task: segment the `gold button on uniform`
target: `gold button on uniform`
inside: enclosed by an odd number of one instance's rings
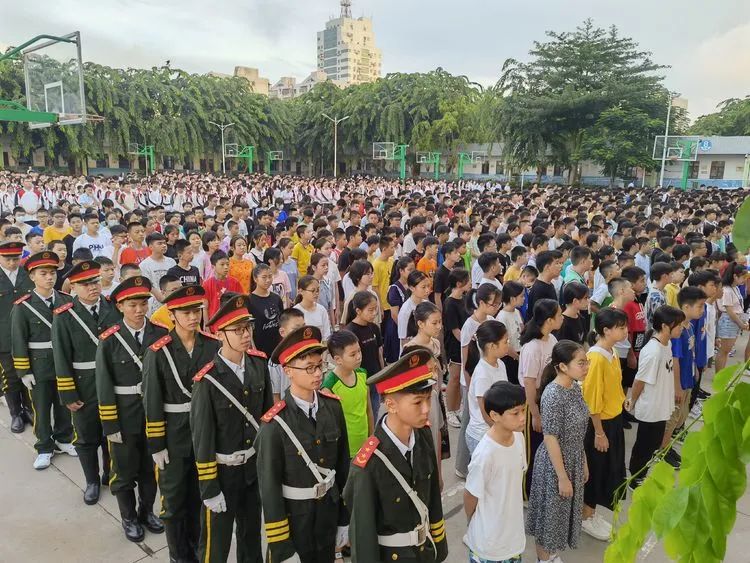
[[[398,555],[395,553],[393,553],[391,557],[394,561],[398,559]]]
[[[246,444],[251,444],[251,440],[249,439],[247,439],[246,442]]]
[[[420,552],[423,552],[424,550],[424,546],[420,546]]]
[[[396,503],[400,503],[400,497],[397,497],[395,500]]]
[[[319,463],[322,463],[320,464],[324,463],[324,458],[320,458]]]
[[[321,442],[320,439],[316,439],[315,443],[317,444],[315,445],[320,445]]]
[[[243,392],[246,397],[249,393],[247,390],[244,390]]]

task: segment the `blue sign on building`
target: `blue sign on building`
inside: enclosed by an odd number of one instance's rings
[[[701,140],[699,143],[699,148],[701,152],[707,152],[711,150],[712,146],[712,142],[709,140]]]

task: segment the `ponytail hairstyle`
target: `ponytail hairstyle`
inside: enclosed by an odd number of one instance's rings
[[[308,267],[307,274],[312,275],[319,262],[322,260],[328,260],[324,255],[318,252],[312,254],[310,260],[310,264]]]
[[[259,248],[259,241],[263,238],[267,236],[267,231],[264,229],[257,229],[252,232],[251,237],[252,246],[255,248]]]
[[[320,283],[311,275],[306,275],[299,278],[298,283],[298,291],[295,300],[295,304],[299,304],[302,300],[301,291],[307,289],[314,283]]]
[[[572,304],[574,300],[578,299],[579,300],[588,296],[588,287],[579,281],[573,281],[564,285],[562,293],[562,305],[565,306]]]
[[[649,342],[652,337],[661,330],[664,325],[668,325],[670,327],[670,331],[685,321],[685,314],[679,309],[668,305],[664,305],[659,307],[654,311],[652,319],[652,328],[648,330],[645,336],[645,342]]]
[[[628,318],[625,312],[611,307],[606,307],[599,311],[596,316],[594,322],[594,330],[590,333],[588,338],[589,344],[593,346],[599,338],[603,337],[605,329],[611,329],[626,326],[628,325]]]
[[[414,270],[408,275],[407,280],[407,284],[409,291],[409,298],[411,295],[411,289],[417,286],[421,282],[426,279],[427,279],[427,275],[425,273],[418,270]]]
[[[465,298],[465,305],[466,309],[470,315],[474,313],[479,306],[480,301],[481,302],[499,301],[502,297],[501,291],[493,284],[486,283],[480,285],[477,289],[473,289],[468,292]]]
[[[507,333],[507,328],[503,323],[494,319],[489,319],[480,324],[475,334],[477,345],[482,354],[484,355],[486,349],[489,344],[496,343],[503,339]]]
[[[395,262],[393,266],[391,271],[390,282],[392,284],[399,280],[402,272],[410,265],[415,264],[412,258],[408,256],[403,256]]]
[[[252,278],[257,281],[258,278],[262,272],[266,271],[270,271],[270,266],[264,263],[260,263],[254,267],[252,271]]]
[[[449,272],[448,279],[448,286],[447,291],[449,292],[456,288],[460,284],[467,283],[470,279],[470,274],[467,269],[461,268],[454,268]]]
[[[526,325],[520,338],[520,344],[523,345],[533,340],[543,338],[542,327],[546,321],[555,317],[560,309],[558,302],[552,299],[540,299],[534,303],[533,312],[532,317]]]
[[[513,299],[519,295],[523,294],[525,289],[522,283],[515,281],[509,281],[503,285],[502,296],[502,300],[503,304],[508,304]]]
[[[579,351],[584,349],[582,345],[576,342],[569,340],[561,340],[554,345],[552,352],[550,361],[544,369],[541,378],[540,387],[536,397],[538,403],[540,405],[542,394],[547,385],[554,380],[561,364],[569,364],[574,358]]]
[[[281,250],[276,247],[268,247],[264,252],[264,262],[270,265],[272,261],[275,262],[277,266],[281,266],[282,255]]]
[[[356,317],[358,309],[361,310],[367,307],[374,301],[376,301],[376,296],[369,291],[356,291],[354,294],[348,304],[345,319],[345,324],[351,323]]]
[[[351,280],[355,287],[358,286],[363,276],[373,272],[373,267],[368,260],[355,260],[350,266],[348,272]]]

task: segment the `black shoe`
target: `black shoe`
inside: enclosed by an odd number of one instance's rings
[[[97,503],[99,499],[100,495],[100,483],[88,483],[84,492],[84,500],[85,504],[89,505],[93,505]]]
[[[623,428],[626,429],[630,429],[632,428],[632,424],[628,421],[627,420],[623,420]]]
[[[626,422],[632,423],[636,423],[638,422],[637,418],[627,411],[623,411],[623,417]]]
[[[672,438],[674,438],[684,431],[684,424],[677,428],[675,429],[672,434]]]
[[[101,479],[101,485],[104,486],[109,486],[110,476],[109,472],[106,472],[102,474]]]
[[[678,470],[681,464],[681,456],[671,448],[670,451],[665,455],[664,460]]]
[[[144,540],[145,534],[144,530],[140,523],[136,520],[130,520],[122,519],[122,526],[126,537],[129,541],[134,542],[140,542]]]
[[[698,399],[702,399],[704,400],[710,397],[711,397],[711,393],[706,391],[701,388],[697,391],[697,397]]]
[[[11,417],[11,422],[10,429],[12,433],[23,433],[25,429],[26,424],[24,418],[19,414]]]
[[[164,532],[164,525],[161,519],[157,517],[154,513],[150,511],[146,512],[141,511],[139,515],[139,521],[148,531],[152,533],[159,534]]]
[[[27,409],[24,409],[21,413],[20,417],[22,417],[26,424],[33,425],[33,416],[31,412]]]
[[[635,491],[639,486],[641,486],[644,480],[644,477],[637,477],[639,478],[632,479],[629,483],[629,485],[630,489]]]

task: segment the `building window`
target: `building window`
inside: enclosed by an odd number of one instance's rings
[[[498,175],[502,175],[504,174],[504,170],[503,166],[502,161],[498,160],[496,162],[495,170],[495,174]]]
[[[164,156],[163,159],[163,168],[167,170],[170,170],[174,168],[174,161],[173,157],[169,156]]]
[[[118,160],[118,168],[123,169],[130,169],[130,160],[127,158],[119,155]]]
[[[96,168],[108,168],[108,160],[106,155],[99,155],[96,159]]]
[[[481,165],[481,174],[484,175],[488,175],[489,173],[489,161],[483,161]]]
[[[697,179],[699,174],[700,164],[698,160],[690,162],[688,174],[688,178],[691,179]]]
[[[558,165],[554,165],[553,172],[553,176],[557,177],[562,176],[563,169],[562,166]]]
[[[724,177],[725,161],[712,161],[710,169],[710,179],[723,179]]]

